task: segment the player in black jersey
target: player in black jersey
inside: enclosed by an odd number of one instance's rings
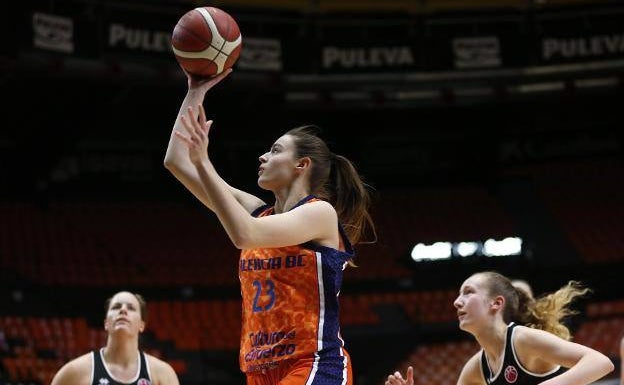
[[[57,372],[52,381],[51,385],[179,385],[179,381],[175,372],[169,364],[157,358],[139,350],[139,334],[145,329],[146,303],[140,295],[124,291],[116,294],[108,300],[106,308],[107,312],[104,322],[104,327],[108,334],[106,346],[83,355],[68,362]]]
[[[568,308],[572,300],[588,292],[573,280],[554,293],[534,299],[523,290],[513,285],[508,278],[495,272],[482,272],[473,275],[462,284],[459,295],[454,302],[458,316],[460,328],[474,336],[482,349],[466,362],[457,381],[457,385],[556,385],[565,384],[586,385],[599,379],[612,371],[615,367],[608,357],[593,349],[570,341],[570,331],[560,322],[563,317],[575,313]],[[410,385],[414,383],[413,370],[410,366],[405,379],[398,371],[388,377],[385,385]]]

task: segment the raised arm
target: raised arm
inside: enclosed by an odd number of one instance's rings
[[[188,91],[181,105],[179,113],[175,120],[165,156],[164,165],[194,196],[210,209],[214,211],[213,204],[210,198],[206,193],[202,186],[199,176],[196,169],[189,159],[188,147],[185,144],[175,137],[175,132],[184,130],[182,121],[182,117],[188,113],[189,108],[192,108],[195,112],[199,111],[198,106],[202,104],[206,93],[228,75],[232,71],[229,69],[214,78],[208,79],[196,79],[188,74]],[[243,207],[249,213],[265,203],[258,198],[241,190],[231,187],[224,181],[224,185],[228,190]],[[212,122],[207,122],[202,109],[202,113],[193,117],[196,119],[203,119],[203,124],[212,124]]]
[[[336,211],[328,202],[318,201],[302,205],[291,210],[280,214],[256,218],[249,215],[243,206],[238,202],[230,191],[229,187],[217,173],[207,154],[208,137],[210,126],[202,123],[201,112],[199,121],[193,119],[193,114],[191,109],[182,119],[184,132],[179,131],[175,133],[176,137],[189,148],[189,160],[195,167],[205,193],[212,205],[213,209],[235,246],[241,249],[260,247],[277,247],[301,244],[309,241],[313,241],[325,246],[338,247],[338,220]]]

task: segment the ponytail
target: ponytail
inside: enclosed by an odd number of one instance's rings
[[[562,323],[562,320],[567,317],[579,313],[568,306],[577,298],[586,294],[591,290],[582,287],[580,283],[576,281],[569,281],[566,285],[555,292],[541,297],[536,300],[524,295],[518,290],[519,294],[518,321],[527,326],[530,327],[547,331],[560,337],[567,340],[571,340],[571,334],[567,326]]]
[[[332,154],[332,166],[328,183],[326,188],[329,192],[329,200],[336,209],[340,221],[343,225],[348,238],[354,244],[358,243],[369,229],[373,234],[373,238],[372,242],[376,241],[376,236],[373,222],[369,212],[371,201],[370,193],[367,186],[360,177],[352,163],[346,158],[340,155]]]
[[[371,201],[369,187],[364,182],[351,162],[345,157],[333,154],[325,143],[318,135],[320,129],[315,126],[302,126],[290,130],[285,134],[292,136],[295,144],[296,158],[309,157],[312,161],[312,167],[309,180],[311,193],[333,205],[336,210],[340,222],[343,226],[349,241],[353,244],[358,244],[365,234],[370,230],[373,236],[372,242],[376,242],[376,235],[373,222],[369,212]]]
[[[534,299],[527,291],[515,286],[508,278],[496,272],[488,271],[474,274],[485,277],[485,284],[489,293],[492,297],[500,295],[505,298],[505,306],[503,310],[503,321],[507,323],[514,321],[525,326],[550,332],[568,341],[572,337],[569,330],[562,322],[563,318],[579,313],[569,308],[570,304],[577,298],[586,294],[591,290],[582,287],[578,281],[570,281],[556,292]]]

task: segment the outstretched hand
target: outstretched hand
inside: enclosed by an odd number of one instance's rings
[[[406,377],[404,379],[401,374],[397,371],[393,374],[389,375],[386,381],[385,380],[385,385],[414,385],[413,371],[413,367],[409,366],[406,373]]]
[[[197,166],[208,160],[208,145],[209,141],[208,136],[213,120],[206,121],[205,111],[201,103],[198,107],[199,113],[198,117],[194,114],[193,107],[188,107],[186,115],[182,115],[181,118],[186,134],[176,129],[175,135],[187,145],[189,150],[189,157],[192,163]]]
[[[184,71],[187,76],[188,82],[188,87],[190,91],[191,89],[206,92],[217,84],[231,73],[233,69],[229,68],[219,74],[213,77],[200,77],[187,73],[189,72]]]

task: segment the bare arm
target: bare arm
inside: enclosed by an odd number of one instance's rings
[[[213,211],[213,204],[201,185],[200,179],[196,169],[190,161],[188,153],[188,147],[175,138],[175,132],[183,129],[181,117],[187,113],[189,107],[194,108],[197,112],[197,106],[202,104],[207,91],[217,84],[232,71],[228,70],[212,79],[208,80],[197,80],[189,76],[189,89],[183,101],[173,127],[164,162],[166,168],[199,200],[207,207]],[[248,213],[265,204],[263,201],[253,195],[232,187],[224,182],[227,189],[244,208]],[[199,117],[205,120],[205,114]]]
[[[468,360],[464,365],[460,373],[457,383],[457,385],[485,385],[486,383],[482,373],[480,361],[481,351],[479,351]]]
[[[90,384],[91,378],[91,360],[89,356],[90,353],[73,360],[63,365],[59,371],[55,375],[52,380],[51,385],[86,385]]]
[[[261,247],[278,247],[301,244],[310,241],[315,241],[320,244],[336,248],[338,244],[337,215],[334,208],[328,202],[320,201],[300,206],[287,212],[275,215],[257,218],[248,215],[241,204],[235,200],[231,194],[224,193],[223,179],[219,178],[210,161],[197,165],[198,172],[206,190],[213,202],[215,212],[235,246],[241,249]]]
[[[614,366],[610,359],[603,354],[586,346],[564,340],[550,333],[540,330],[523,327],[518,327],[514,343],[519,359],[523,362],[530,362],[530,357],[536,357],[545,362],[569,368],[566,372],[542,383],[544,385],[567,385],[571,384],[580,385],[590,384],[613,371]]]
[[[179,385],[179,380],[177,375],[171,366],[167,363],[153,356],[147,355],[147,359],[149,360],[151,370],[152,382],[155,385]]]
[[[335,210],[329,203],[321,201],[303,205],[284,213],[265,217],[257,218],[250,216],[243,205],[231,194],[228,186],[217,173],[207,154],[208,138],[210,126],[187,116],[193,116],[191,109],[186,116],[181,117],[185,132],[176,131],[175,136],[189,148],[189,158],[198,173],[202,188],[210,201],[213,209],[234,244],[241,249],[260,247],[279,247],[299,244],[309,241],[314,241],[322,245],[334,247],[338,246],[337,214]]]

